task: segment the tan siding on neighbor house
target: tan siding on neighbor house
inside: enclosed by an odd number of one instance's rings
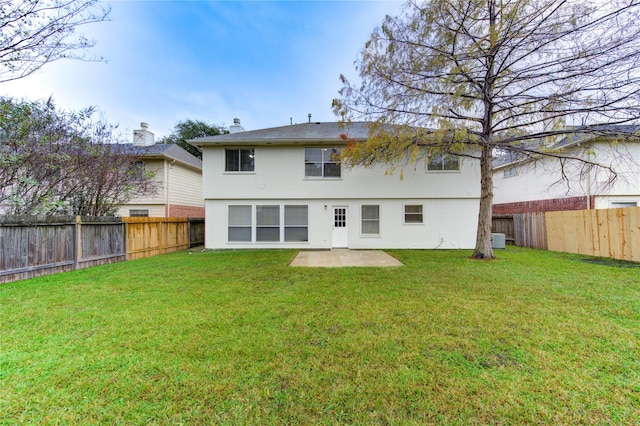
[[[128,204],[142,205],[143,204],[166,204],[167,196],[167,189],[165,184],[166,180],[166,169],[165,160],[144,160],[145,172],[154,172],[155,174],[154,180],[158,183],[157,191],[155,194],[138,197],[130,200]]]
[[[168,200],[169,204],[174,205],[204,207],[204,199],[202,195],[202,179],[201,172],[178,164],[168,166],[167,175],[168,173]]]

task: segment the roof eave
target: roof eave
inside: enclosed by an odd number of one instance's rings
[[[197,139],[187,140],[188,143],[194,146],[202,148],[204,147],[219,146],[241,146],[245,145],[258,146],[298,146],[321,145],[345,145],[349,142],[341,138],[302,138],[280,139],[257,138],[255,139],[218,140],[207,140]],[[366,141],[366,138],[355,138],[356,141]]]

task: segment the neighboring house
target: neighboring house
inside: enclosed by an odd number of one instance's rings
[[[493,215],[533,212],[591,209],[599,209],[640,206],[640,144],[637,140],[617,143],[611,147],[609,137],[579,134],[561,140],[559,144],[567,149],[567,153],[580,158],[586,158],[611,166],[619,175],[612,185],[608,184],[609,175],[606,171],[594,169],[587,171],[576,161],[566,161],[564,181],[559,160],[552,158],[542,158],[512,161],[507,158],[498,159],[494,164],[494,200]],[[639,126],[625,126],[624,131],[640,130]]]
[[[195,139],[188,142],[203,149],[203,175],[206,216],[206,247],[214,249],[233,248],[297,248],[318,249],[341,248],[367,249],[376,248],[473,248],[475,243],[480,195],[479,161],[467,158],[434,160],[431,164],[417,163],[404,170],[404,179],[385,173],[385,167],[347,169],[339,160],[340,149],[346,144],[342,134],[358,141],[367,140],[368,123],[354,123],[343,129],[336,123],[308,123],[243,132],[237,119],[229,134]]]
[[[179,146],[174,144],[154,144],[154,134],[149,131],[146,123],[141,123],[141,129],[134,131],[134,143],[129,145],[133,151],[140,154],[141,165],[145,171],[154,172],[159,187],[155,194],[136,198],[119,207],[117,214],[121,216],[179,217],[204,217],[204,200],[202,196],[202,161]]]

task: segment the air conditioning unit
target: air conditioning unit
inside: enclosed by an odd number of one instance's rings
[[[505,249],[506,241],[506,239],[505,234],[499,233],[492,233],[492,248],[495,249]]]

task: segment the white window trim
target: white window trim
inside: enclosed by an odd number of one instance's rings
[[[405,203],[403,204],[402,215],[402,221],[403,225],[412,226],[424,226],[425,224],[425,214],[424,203]],[[406,219],[406,207],[409,206],[421,206],[422,221],[420,222],[407,222]]]
[[[253,225],[255,218],[255,209],[253,205],[249,204],[227,204],[226,214],[227,220],[226,224],[227,240],[227,244],[236,244],[236,245],[252,243],[255,241],[255,228]],[[250,223],[251,229],[251,237],[249,241],[233,241],[229,240],[229,229],[231,225],[229,223],[229,208],[232,207],[247,207],[247,206],[251,207],[251,219]],[[243,226],[245,228],[247,227]]]
[[[302,174],[304,180],[315,181],[339,181],[343,180],[343,174],[344,170],[342,166],[342,162],[340,162],[340,177],[331,176],[327,177],[323,176],[306,176],[306,149],[310,148],[311,149],[317,148],[318,149],[337,149],[341,151],[344,147],[336,146],[307,146],[302,148]],[[324,167],[323,172],[324,174]]]
[[[223,174],[234,175],[252,175],[256,174],[256,151],[255,147],[224,147],[223,151],[222,162],[222,166]],[[226,152],[229,150],[253,150],[254,157],[253,158],[253,170],[249,171],[244,171],[240,170],[236,171],[230,171],[226,170]]]
[[[457,159],[458,163],[458,168],[453,170],[445,169],[434,169],[436,170],[429,169],[429,159],[427,159],[426,167],[425,168],[427,173],[461,173],[463,161],[462,161],[461,157],[457,156],[452,156]],[[442,154],[445,155],[447,154]]]
[[[368,203],[364,203],[360,205],[360,236],[363,238],[381,238],[381,213],[382,209],[380,204]],[[362,228],[364,227],[362,226],[364,219],[362,213],[362,208],[365,206],[378,206],[378,220],[377,218],[378,226],[378,234],[368,233],[364,233]],[[372,219],[368,219],[368,221],[373,221]]]
[[[309,244],[309,235],[310,231],[309,216],[309,204],[295,204],[282,202],[284,203],[251,203],[227,204],[227,220],[226,224],[227,234],[227,239],[226,244],[233,245],[245,245],[249,244],[253,245],[286,246],[288,245]],[[229,207],[235,207],[238,206],[251,206],[251,241],[229,241],[228,236],[229,222],[228,218],[229,211]],[[285,241],[285,206],[307,206],[307,241]],[[279,237],[278,241],[257,241],[257,231],[258,227],[257,220],[257,206],[275,206],[279,207]]]
[[[504,168],[503,174],[503,178],[506,179],[518,176],[518,170],[516,166],[512,166],[505,169]]]

